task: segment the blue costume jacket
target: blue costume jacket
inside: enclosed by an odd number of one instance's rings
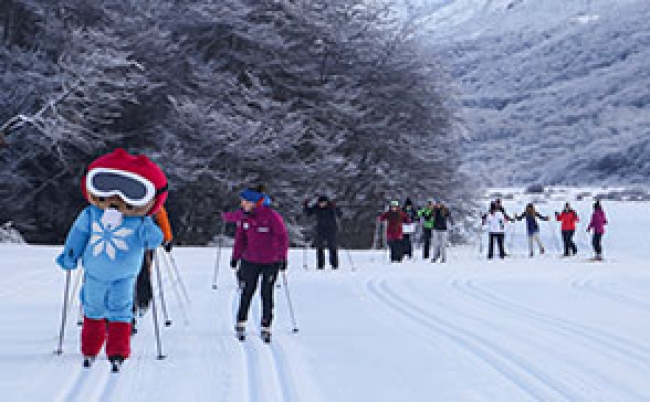
[[[55,261],[64,269],[76,269],[80,257],[85,270],[84,283],[81,296],[86,316],[93,319],[106,318],[112,321],[130,321],[134,282],[142,264],[145,249],[154,249],[163,242],[163,234],[150,217],[124,217],[120,225],[114,228],[105,227],[101,219],[105,212],[91,204],[79,214],[67,236],[63,252]]]

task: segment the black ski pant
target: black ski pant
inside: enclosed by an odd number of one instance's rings
[[[568,256],[572,254],[577,254],[577,248],[573,240],[573,235],[574,237],[575,230],[562,230],[562,237],[564,245],[564,256]]]
[[[241,287],[240,303],[237,318],[238,323],[247,321],[248,314],[253,296],[256,290],[260,278],[261,276],[261,296],[262,310],[261,327],[270,327],[273,319],[273,297],[274,285],[278,275],[279,267],[275,264],[258,264],[242,260],[237,275]]]
[[[413,247],[410,234],[403,234],[402,244],[402,250],[403,256],[407,256],[412,259],[413,253]]]
[[[423,228],[423,233],[422,237],[423,241],[423,259],[428,259],[430,254],[431,241],[432,235],[432,229],[428,228]]]
[[[337,243],[337,232],[318,232],[315,241],[315,246],[317,250],[317,266],[319,269],[323,269],[325,265],[325,247],[327,246],[329,254],[329,262],[332,268],[337,269],[339,264],[338,262]]]
[[[396,239],[394,240],[389,240],[388,243],[390,254],[390,262],[401,262],[403,257],[403,239]]]
[[[592,241],[592,245],[597,256],[602,254],[602,238],[603,234],[601,233],[593,233]]]
[[[496,240],[499,250],[499,255],[502,260],[505,256],[504,245],[504,241],[505,233],[489,233],[489,242],[488,255],[488,259],[492,259],[494,254],[494,244]]]
[[[134,312],[136,308],[143,309],[147,309],[153,297],[153,293],[151,281],[151,267],[153,259],[153,250],[147,250],[145,253],[140,271],[137,277],[135,290]]]

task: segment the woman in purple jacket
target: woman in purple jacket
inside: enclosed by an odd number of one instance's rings
[[[240,302],[235,329],[240,340],[244,340],[246,323],[251,301],[256,289],[260,276],[262,278],[261,289],[262,312],[261,323],[261,335],[266,342],[270,342],[271,326],[273,315],[273,289],[279,271],[287,268],[288,236],[283,219],[279,214],[268,206],[264,205],[265,195],[255,190],[248,189],[241,192],[241,207],[243,211],[242,219],[237,221],[237,226],[233,251],[230,264],[233,269],[239,268],[237,274],[241,290]]]
[[[594,211],[592,215],[591,220],[587,228],[588,233],[592,228],[593,230],[592,244],[595,252],[594,260],[598,261],[602,261],[602,237],[605,232],[604,228],[607,223],[606,217],[599,200],[594,203]]]

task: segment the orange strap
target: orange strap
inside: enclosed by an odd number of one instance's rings
[[[166,242],[170,241],[174,238],[172,232],[167,213],[164,207],[161,207],[159,211],[155,214],[155,220],[157,224],[163,232],[164,240]]]

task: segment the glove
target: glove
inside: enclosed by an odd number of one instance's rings
[[[163,245],[164,250],[168,253],[170,253],[172,249],[172,241],[170,240],[171,241],[164,242]]]
[[[280,271],[285,271],[287,268],[287,261],[281,261],[276,263],[277,266]]]
[[[233,269],[237,269],[239,261],[240,260],[232,259],[230,262],[230,267]]]
[[[56,259],[57,264],[63,269],[66,270],[72,270],[76,269],[77,265],[77,261],[70,258],[64,254],[62,252]]]

